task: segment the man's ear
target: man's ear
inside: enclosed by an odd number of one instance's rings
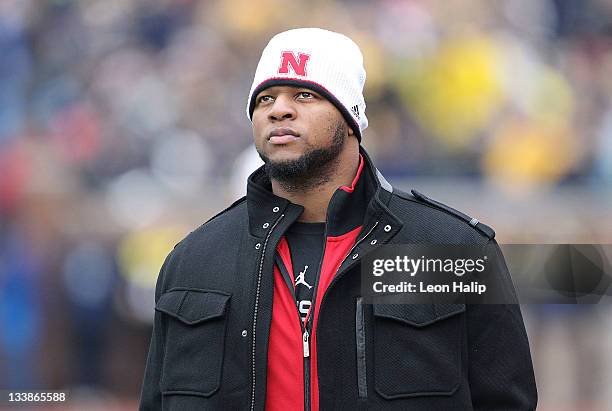
[[[352,128],[350,126],[346,128],[348,128],[348,135],[350,136],[354,136],[355,134]]]

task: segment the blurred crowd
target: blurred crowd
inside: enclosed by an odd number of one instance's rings
[[[441,181],[453,187],[481,187],[484,193],[525,205],[521,213],[496,207],[491,213],[507,240],[528,241],[517,222],[529,213],[529,202],[547,192],[555,206],[578,193],[580,202],[567,202],[574,224],[588,227],[580,235],[569,229],[567,241],[602,242],[612,240],[612,218],[606,224],[597,213],[612,208],[612,2],[605,0],[379,0],[375,1],[219,0],[0,0],[0,388],[67,388],[106,401],[137,398],[150,334],[155,280],[164,257],[181,237],[239,196],[245,174],[258,164],[245,111],[247,95],[261,50],[273,34],[292,27],[317,26],[348,34],[363,48],[367,77],[365,93],[370,126],[364,133],[364,144],[388,179],[399,185],[409,181]],[[581,390],[572,399],[586,410],[597,395]],[[468,203],[474,199],[459,190],[457,201]],[[545,310],[534,310],[533,319],[548,318]]]

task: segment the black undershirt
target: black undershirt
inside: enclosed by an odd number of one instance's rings
[[[293,267],[296,302],[300,316],[304,321],[312,303],[312,299],[319,275],[318,271],[323,251],[324,239],[325,223],[308,223],[296,222],[291,225],[286,234],[286,238],[289,246]]]

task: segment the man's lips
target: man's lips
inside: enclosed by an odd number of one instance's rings
[[[271,144],[287,144],[298,139],[300,135],[291,128],[278,128],[270,132],[268,140]]]
[[[269,142],[272,144],[280,145],[285,144],[287,144],[294,141],[298,139],[298,137],[291,135],[283,135],[279,136],[274,136],[270,137]]]

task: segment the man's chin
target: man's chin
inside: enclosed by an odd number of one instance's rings
[[[299,181],[311,174],[311,170],[308,169],[312,166],[308,162],[306,156],[302,155],[292,155],[290,156],[276,156],[272,158],[264,158],[265,166],[269,177],[281,181]]]
[[[304,154],[295,152],[278,150],[278,151],[269,154],[265,156],[264,162],[277,166],[288,165],[297,162],[303,158]]]

